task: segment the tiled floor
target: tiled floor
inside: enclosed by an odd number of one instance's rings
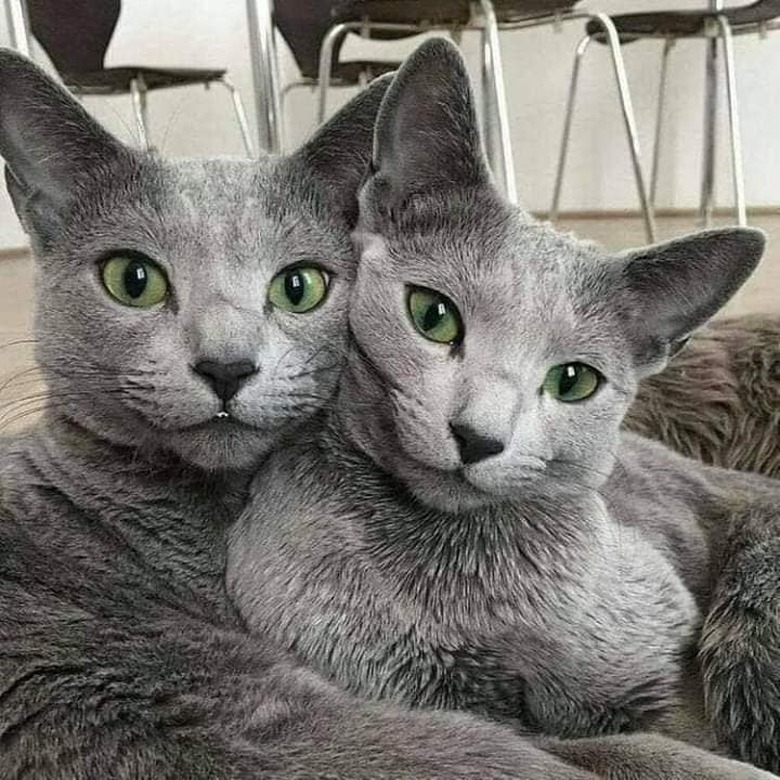
[[[33,268],[28,255],[0,256],[0,435],[19,424],[26,412],[35,410],[36,401],[24,401],[36,392],[32,381],[35,377],[30,325],[32,302]],[[765,230],[769,236],[768,251],[759,269],[725,310],[727,314],[766,312],[780,314],[780,212],[775,216],[756,217],[751,223]],[[644,239],[641,222],[631,218],[612,218],[608,219],[582,219],[565,221],[561,226],[582,236],[595,240],[612,249],[643,245]],[[672,237],[693,229],[691,221],[677,218],[659,219],[659,232],[662,238]]]

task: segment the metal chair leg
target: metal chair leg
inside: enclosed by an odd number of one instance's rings
[[[621,108],[625,124],[640,204],[643,213],[647,238],[651,242],[655,241],[655,228],[653,211],[648,196],[641,161],[640,147],[621,48],[620,39],[613,22],[607,15],[599,13],[589,17],[601,26],[605,34],[612,58]]]
[[[255,157],[255,153],[251,139],[251,135],[244,106],[238,90],[227,78],[223,77],[217,81],[227,89],[230,94],[237,122],[241,133],[247,156],[251,158]]]
[[[479,0],[479,6],[483,15],[491,53],[493,77],[492,81],[502,160],[505,196],[510,203],[517,203],[517,196],[511,138],[500,48],[498,25],[493,5],[492,0]]]
[[[494,80],[492,55],[486,30],[483,29],[481,38],[482,54],[482,92],[483,110],[482,114],[483,142],[489,165],[494,176],[498,175],[497,166],[501,164],[497,158],[494,131],[494,108],[492,86]]]
[[[702,169],[699,218],[702,226],[709,227],[712,223],[715,168],[716,163],[718,90],[717,77],[717,57],[718,51],[717,40],[708,38],[705,72],[705,92]]]
[[[726,17],[722,15],[717,18],[724,49],[724,64],[726,80],[731,142],[732,165],[733,181],[738,224],[744,227],[747,223],[741,143],[735,75],[734,59],[733,38],[731,27]]]
[[[339,39],[347,33],[350,28],[349,24],[339,24],[332,27],[327,33],[323,39],[320,51],[318,78],[318,87],[319,93],[317,111],[317,118],[318,124],[322,124],[325,120],[327,105],[327,97],[331,79],[332,63],[334,48]]]
[[[272,0],[246,0],[246,11],[249,36],[250,66],[252,70],[254,93],[254,107],[259,148],[264,149],[272,153],[279,153],[281,146],[279,127],[280,122],[278,62],[276,52],[275,33],[272,16],[273,6]]]
[[[657,104],[657,110],[653,156],[649,198],[651,206],[654,210],[656,206],[657,187],[659,167],[662,130],[665,102],[669,54],[675,43],[675,39],[670,37],[665,40],[662,59]]]
[[[130,87],[136,122],[139,140],[142,147],[146,150],[150,150],[150,138],[148,130],[147,89],[142,77],[138,76],[130,82]]]
[[[581,62],[592,40],[590,36],[586,35],[581,40],[576,50],[570,83],[563,131],[560,149],[552,202],[549,218],[551,222],[555,222],[558,217],[561,191],[571,132],[572,117],[579,77]]]

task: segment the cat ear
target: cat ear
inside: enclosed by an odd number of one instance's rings
[[[18,215],[26,229],[44,240],[56,230],[78,196],[79,187],[86,178],[110,166],[121,156],[128,156],[130,152],[99,125],[68,92],[57,84],[31,61],[9,50],[0,50],[0,154],[6,162],[6,182]]]
[[[471,86],[463,59],[455,45],[443,38],[434,38],[423,43],[404,63],[397,73],[382,103],[377,120],[374,147],[372,186],[387,208],[415,194],[431,192],[444,188],[456,187],[489,186],[490,178],[481,142]]]
[[[375,123],[380,104],[392,80],[392,74],[387,74],[374,80],[366,89],[362,91],[316,132],[314,136],[291,157],[299,160],[321,180],[335,208],[341,211],[351,226],[356,221],[358,209],[358,191],[369,172]]]
[[[731,298],[746,280],[760,261],[765,245],[765,235],[759,230],[743,228],[729,228],[707,231],[622,254],[617,259],[617,300],[628,326],[627,331],[633,346],[635,362],[643,374],[653,373],[661,369],[670,355],[682,345],[691,332],[703,324]]]

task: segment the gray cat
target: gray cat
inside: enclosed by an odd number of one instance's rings
[[[753,230],[717,230],[611,257],[504,204],[489,181],[481,150],[468,79],[457,49],[438,40],[422,46],[398,73],[378,113],[372,176],[363,188],[357,236],[362,254],[350,312],[351,349],[339,393],[322,433],[312,433],[267,460],[254,483],[255,500],[230,534],[227,585],[246,621],[351,691],[419,706],[466,709],[536,732],[570,738],[653,730],[676,736],[779,770],[780,766],[780,589],[778,585],[780,484],[768,479],[708,468],[631,434],[620,435],[620,425],[641,377],[660,370],[689,333],[717,311],[750,274],[762,255],[764,236]],[[664,768],[651,762],[649,777],[726,777],[726,764],[682,751]],[[549,743],[548,748],[593,769],[642,773],[616,741],[608,759],[581,752],[582,743]],[[751,777],[753,770],[741,765],[737,777]]]
[[[368,162],[374,117],[386,83],[379,83],[343,111],[297,154],[285,159],[169,163],[127,149],[102,130],[71,97],[26,60],[4,50],[0,54],[0,147],[13,200],[34,245],[37,263],[36,350],[52,394],[42,424],[0,446],[0,777],[69,780],[272,778],[302,780],[306,778],[585,778],[593,776],[541,751],[504,728],[456,714],[417,713],[358,701],[296,664],[264,637],[249,637],[224,592],[225,528],[245,501],[246,470],[300,426],[310,425],[335,383],[343,353],[347,291],[356,259],[348,236],[357,210],[356,193]]]

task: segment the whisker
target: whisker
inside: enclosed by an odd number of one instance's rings
[[[184,109],[184,102],[187,98],[181,97],[179,100],[178,104],[170,116],[159,146],[159,154],[162,155],[168,141],[171,130],[180,117]]]
[[[37,343],[37,339],[31,338],[29,339],[18,339],[10,341],[11,342],[0,343],[0,350],[24,345],[25,346],[35,344]]]
[[[39,377],[32,379],[27,379],[22,382],[18,381],[23,377],[36,371],[40,371],[39,367],[35,366],[10,376],[0,387],[0,393],[12,386],[16,388],[43,381],[43,377]]]
[[[343,366],[339,363],[335,363],[327,366],[317,368],[307,371],[303,371],[293,374],[289,374],[281,376],[274,376],[274,380],[280,381],[297,379],[320,374],[339,369]]]

